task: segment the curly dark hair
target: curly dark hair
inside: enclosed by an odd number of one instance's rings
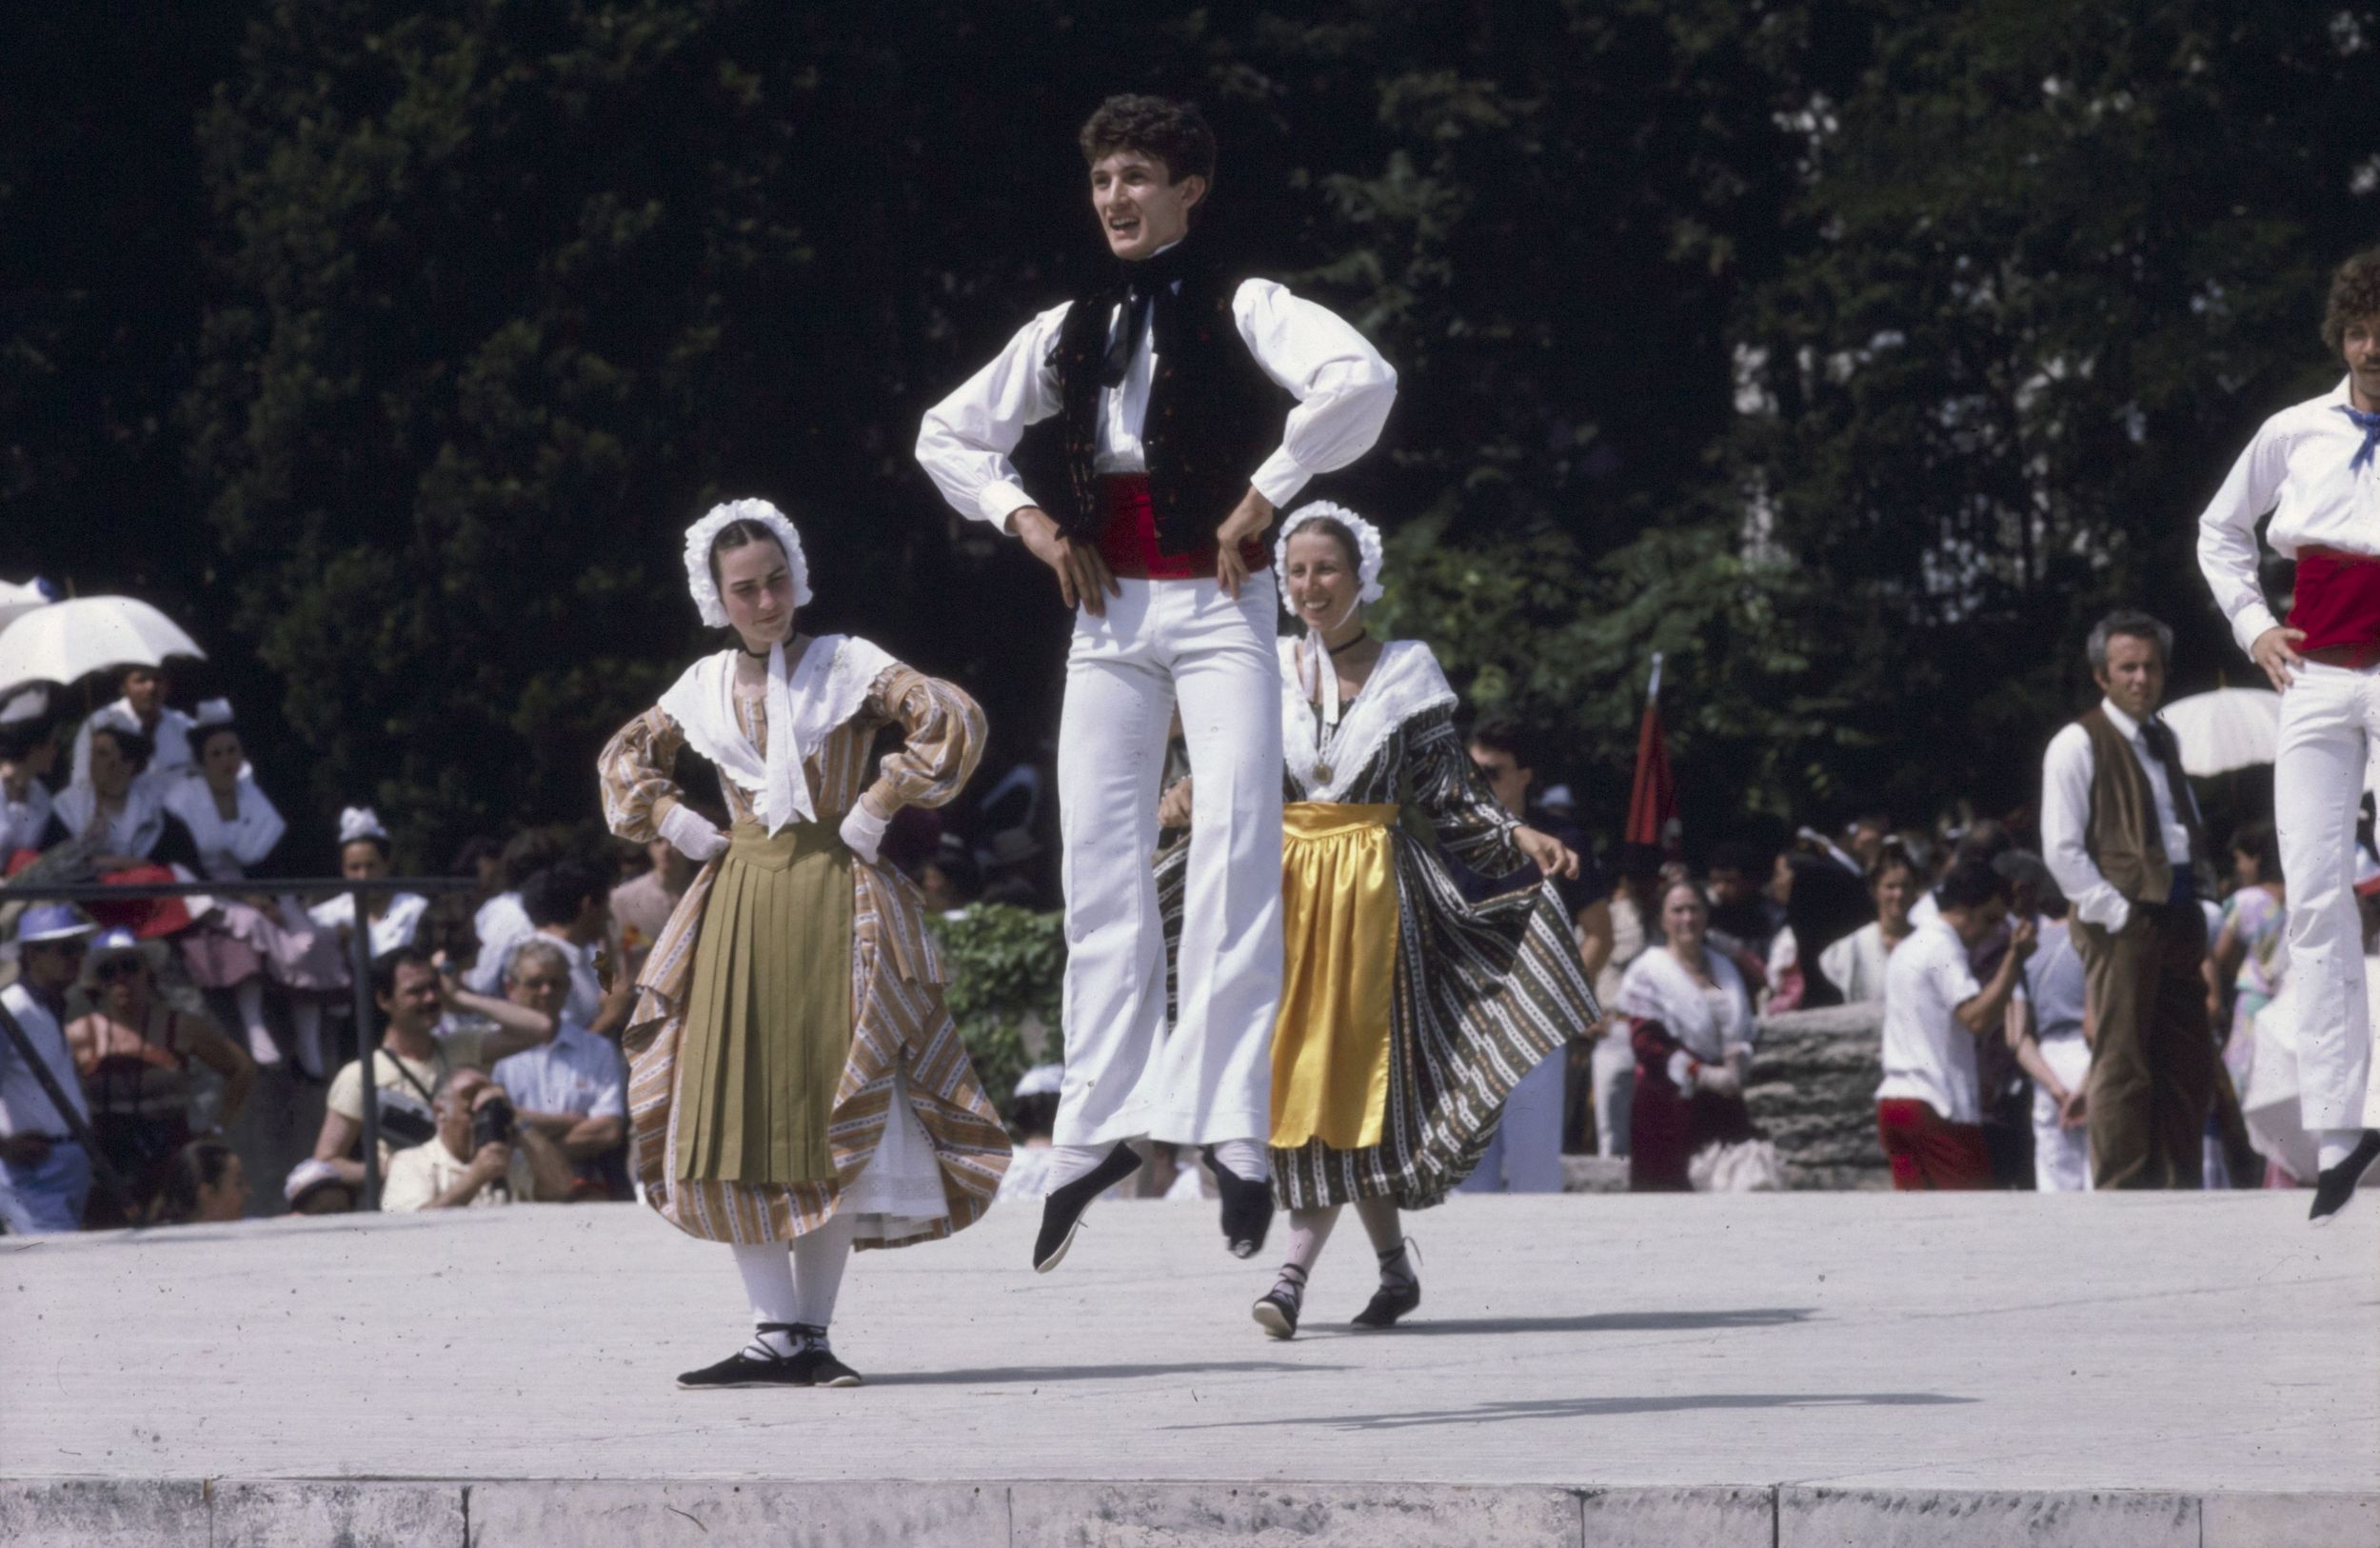
[[[2335,355],[2341,351],[2347,327],[2354,321],[2380,318],[2380,248],[2371,248],[2349,258],[2334,273],[2322,324],[2322,337],[2327,348]]]
[[[1196,105],[1150,95],[1121,94],[1107,97],[1081,129],[1079,142],[1088,167],[1122,149],[1139,151],[1164,163],[1171,183],[1195,175],[1206,180],[1211,193],[1216,178],[1216,142],[1212,131]]]

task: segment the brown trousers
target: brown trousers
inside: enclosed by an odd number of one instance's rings
[[[2203,914],[2194,903],[2175,906],[2135,905],[2124,929],[2114,934],[2076,920],[2073,932],[2084,962],[2093,1042],[2087,1105],[2095,1188],[2199,1188],[2203,1180],[2203,1135],[2214,1097],[2218,1062],[2208,1015],[2201,963],[2208,946]]]

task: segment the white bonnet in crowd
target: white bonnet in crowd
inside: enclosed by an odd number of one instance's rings
[[[232,724],[235,719],[232,705],[228,699],[220,697],[200,702],[194,708],[192,719],[194,728]]]
[[[1275,571],[1277,577],[1287,574],[1287,544],[1299,526],[1320,519],[1334,520],[1353,533],[1358,546],[1359,600],[1366,605],[1377,602],[1384,595],[1381,581],[1384,559],[1383,542],[1378,526],[1346,507],[1333,503],[1318,501],[1303,506],[1285,519],[1276,544]],[[1283,611],[1294,616],[1295,610],[1285,585],[1279,593]]]
[[[368,840],[388,843],[389,835],[374,810],[367,805],[343,808],[339,818],[338,842],[342,847],[352,843]]]
[[[785,553],[793,585],[795,607],[806,606],[812,600],[803,547],[792,524],[772,503],[758,499],[744,499],[720,504],[688,528],[685,539],[684,559],[690,594],[696,603],[704,625],[724,628],[730,623],[710,567],[711,548],[721,531],[738,521],[751,522],[771,531]]]

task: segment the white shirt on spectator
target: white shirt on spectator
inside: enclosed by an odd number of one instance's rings
[[[2380,554],[2380,458],[2359,470],[2350,466],[2365,439],[2345,410],[2352,407],[2349,382],[2345,377],[2332,392],[2280,410],[2261,426],[2199,519],[2198,555],[2201,568],[2243,651],[2277,624],[2260,586],[2255,524],[2270,511],[2273,516],[2265,537],[2278,554],[2294,559],[2302,547],[2313,546],[2364,555]]]
[[[535,931],[515,890],[496,895],[481,905],[474,918],[474,930],[480,947],[472,967],[463,976],[466,986],[481,994],[501,995],[510,950],[519,940]]]
[[[382,915],[370,923],[369,950],[373,957],[414,943],[420,922],[427,909],[427,900],[418,894],[399,893],[391,895]],[[313,923],[327,928],[351,927],[355,913],[353,893],[342,893],[313,906],[307,912]]]
[[[2070,1034],[2079,1036],[2083,1031],[2086,999],[2086,979],[2083,963],[2065,921],[2041,917],[2036,920],[2036,949],[2021,969],[2025,995],[2033,1006],[2035,1041]]]
[[[1888,962],[1882,1038],[1883,1079],[1876,1099],[1910,1099],[1924,1101],[1940,1117],[1954,1123],[1979,1124],[1981,1117],[1974,1035],[1956,1018],[1954,1009],[1981,992],[1968,961],[1968,948],[1949,923],[1938,917],[1914,930],[1892,954]]]
[[[2077,721],[2060,729],[2045,751],[2040,825],[2046,863],[2073,908],[2073,917],[2113,932],[2129,923],[2131,904],[2101,873],[2086,849],[2095,758],[2088,730]],[[2192,864],[2189,832],[2182,820],[2164,765],[2149,750],[2137,722],[2105,699],[2099,706],[2132,751],[2152,790],[2159,831],[2169,863],[2180,871]],[[2186,788],[2179,799],[2193,800]]]
[[[26,794],[22,800],[9,796],[4,787],[0,787],[0,865],[18,850],[39,850],[43,845],[53,809],[52,798],[39,778],[28,780]]]
[[[420,1212],[461,1181],[470,1162],[455,1159],[442,1139],[434,1139],[397,1153],[388,1161],[382,1195],[382,1210],[392,1213]],[[492,1183],[481,1187],[465,1207],[478,1207],[537,1201],[533,1173],[523,1146],[514,1144],[502,1187]]]
[[[1880,923],[1873,922],[1830,945],[1820,956],[1820,969],[1842,994],[1846,1003],[1881,1002],[1885,996],[1885,973],[1892,950],[1885,940]]]
[[[620,1051],[607,1040],[596,1035],[565,1015],[552,1041],[499,1061],[492,1074],[518,1109],[586,1117],[625,1116],[625,1067]]]
[[[71,1132],[34,1072],[18,1054],[13,1040],[0,1036],[0,1139],[27,1133],[60,1138]],[[64,1028],[50,1010],[21,982],[0,989],[0,1001],[23,1028],[36,1055],[55,1079],[78,1117],[88,1119],[88,1107]]]
[[[1299,401],[1286,416],[1282,445],[1250,472],[1252,486],[1277,507],[1287,505],[1314,475],[1346,466],[1375,444],[1395,399],[1396,372],[1358,330],[1329,310],[1271,281],[1251,278],[1239,285],[1232,308],[1237,328],[1259,368]],[[1002,526],[1018,508],[1041,504],[1023,490],[1010,455],[1026,428],[1061,411],[1055,350],[1071,301],[1042,311],[1025,325],[992,361],[925,414],[916,447],[917,458],[950,505],[966,516]],[[1141,437],[1156,359],[1153,328],[1143,335],[1120,387],[1101,389],[1093,470],[1104,474],[1146,471]]]
[[[241,776],[233,788],[234,815],[228,820],[221,816],[213,791],[203,778],[178,779],[164,786],[164,805],[188,828],[207,881],[242,880],[272,854],[286,833],[288,824],[251,777]]]
[[[129,701],[121,698],[90,714],[79,728],[73,744],[70,784],[89,784],[90,735],[96,726],[111,725],[148,735],[153,743],[153,754],[143,775],[163,782],[195,772],[195,763],[188,738],[195,724],[191,717],[169,705],[161,707],[158,722],[154,728],[144,728]]]

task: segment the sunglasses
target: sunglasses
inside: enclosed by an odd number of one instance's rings
[[[134,977],[143,973],[144,965],[138,959],[124,958],[109,962],[98,966],[94,971],[94,976],[103,982]]]
[[[86,955],[87,947],[82,942],[75,940],[67,941],[28,943],[30,949],[45,950],[66,959],[81,959]]]

